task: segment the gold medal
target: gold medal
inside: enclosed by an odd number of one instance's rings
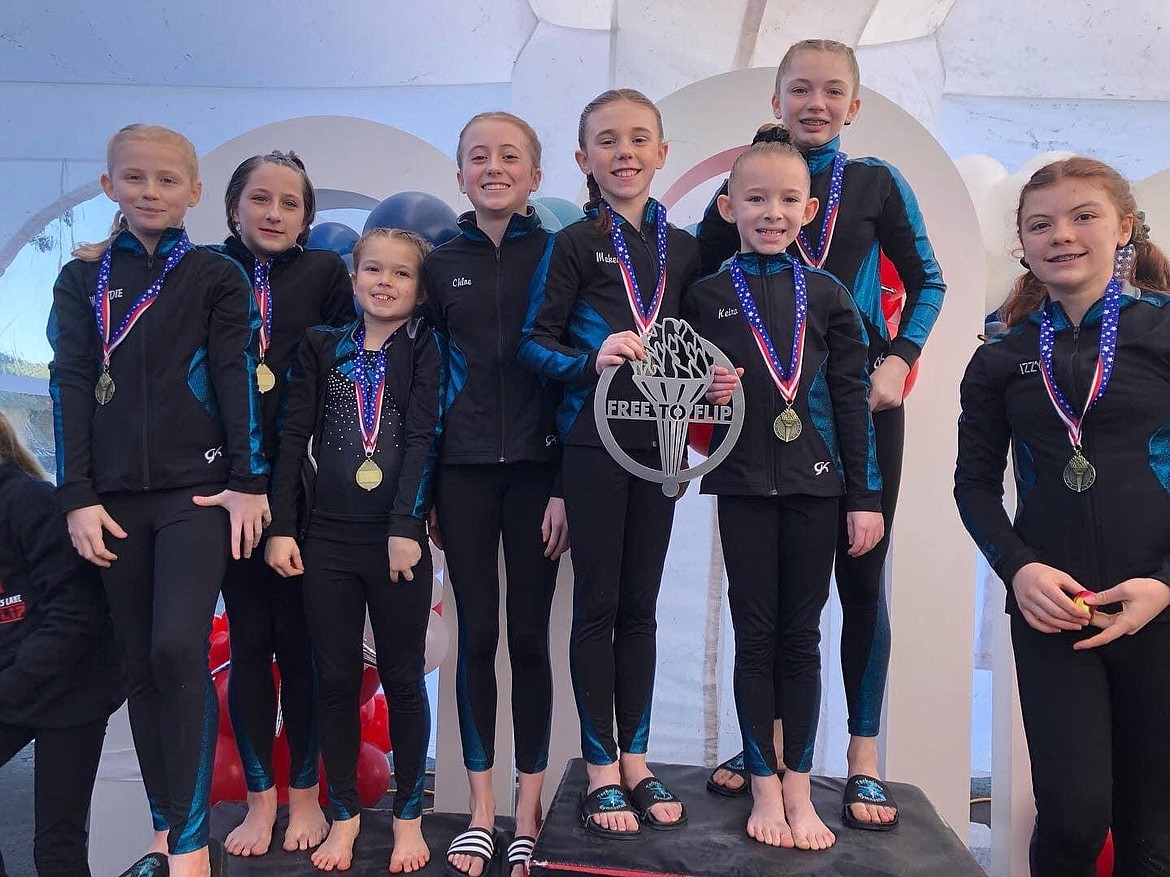
[[[256,380],[258,389],[261,394],[267,393],[273,389],[275,385],[275,375],[265,362],[261,361],[258,365],[256,371]]]
[[[383,473],[380,467],[368,457],[358,468],[356,474],[355,479],[358,486],[368,491],[372,491],[380,485],[383,479]]]
[[[783,442],[792,442],[800,436],[803,428],[802,422],[792,406],[788,406],[774,419],[773,430],[776,437]]]
[[[102,372],[95,386],[95,397],[98,403],[104,406],[112,399],[115,391],[115,384],[108,370]]]
[[[1071,490],[1078,493],[1088,490],[1094,483],[1096,479],[1095,467],[1085,458],[1078,446],[1074,450],[1074,454],[1063,471],[1063,480],[1066,486]]]

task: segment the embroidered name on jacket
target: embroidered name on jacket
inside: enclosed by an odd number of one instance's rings
[[[598,251],[595,254],[597,263],[619,264],[619,261],[616,256]]]
[[[727,308],[719,308],[717,314],[717,319],[722,319],[733,316],[739,315],[740,311],[738,308],[732,307]]]
[[[1028,361],[1019,363],[1019,370],[1021,374],[1028,374],[1039,373],[1040,365],[1039,361]]]
[[[457,288],[471,286],[472,284],[471,279],[464,277],[457,277],[452,280],[452,287]]]
[[[7,596],[0,596],[0,624],[14,622],[22,620],[25,614],[25,605],[21,594],[14,594]],[[4,591],[2,583],[0,583],[0,595],[3,595]]]

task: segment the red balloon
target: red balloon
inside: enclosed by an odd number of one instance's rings
[[[230,661],[230,639],[227,629],[212,633],[209,639],[209,647],[208,658],[209,668],[214,672]]]
[[[1114,870],[1114,852],[1111,831],[1107,835],[1105,842],[1096,864],[1096,871],[1097,877],[1112,877]]]
[[[219,714],[218,721],[218,731],[221,736],[226,735],[234,747],[234,733],[231,723],[228,701],[228,689],[230,669],[213,677],[213,683],[216,690]]]
[[[372,807],[385,795],[389,787],[391,774],[388,762],[384,753],[371,743],[362,742],[358,758],[356,780],[356,790],[363,807]]]
[[[291,761],[290,752],[286,736],[283,732],[274,739],[273,754],[273,773],[277,794],[277,801],[281,804],[287,804],[288,800],[290,765]]]
[[[380,685],[380,681],[376,667],[372,666],[366,666],[363,673],[359,702],[360,704],[365,705],[374,695]]]
[[[693,422],[688,424],[688,444],[694,451],[704,456],[709,456],[710,443],[713,435],[713,424],[709,423],[699,423]]]
[[[881,304],[887,327],[888,335],[892,338],[897,336],[903,307],[905,300],[905,287],[891,261],[882,253],[880,259],[880,279],[882,287]],[[915,384],[918,374],[919,364],[917,360],[912,366],[904,384],[903,397],[908,396]]]
[[[228,632],[229,628],[229,622],[226,612],[213,615],[211,633],[213,634],[220,632]]]
[[[219,734],[217,740],[210,793],[210,803],[214,804],[223,801],[246,801],[247,791],[244,773],[234,740],[230,735]]]
[[[388,707],[384,694],[378,693],[371,700],[367,706],[371,707],[371,716],[367,719],[363,707],[362,736],[363,741],[371,743],[384,753],[390,752],[392,748],[388,724]]]

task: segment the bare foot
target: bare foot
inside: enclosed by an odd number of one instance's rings
[[[305,850],[318,846],[325,838],[329,831],[329,825],[318,802],[319,786],[315,784],[307,789],[289,789],[289,822],[284,836],[283,849],[287,851]]]
[[[611,831],[624,832],[635,832],[639,830],[638,817],[631,811],[618,811],[614,812],[594,814],[591,818],[600,827]],[[617,763],[612,763],[608,765],[586,765],[589,782],[587,792],[590,793],[603,786],[620,784],[622,779],[621,771]]]
[[[169,874],[175,877],[207,877],[210,872],[209,848],[205,846],[199,849],[189,853],[168,856],[168,862]]]
[[[785,817],[784,800],[781,781],[777,775],[766,777],[752,776],[753,807],[746,826],[747,835],[762,843],[790,849],[795,846],[792,832]]]
[[[783,803],[786,819],[791,830],[795,847],[804,850],[820,850],[827,849],[835,843],[835,835],[824,823],[816,812],[811,801],[811,786],[809,774],[788,770],[782,782],[783,792]]]
[[[353,845],[360,831],[360,815],[344,820],[335,820],[330,828],[327,838],[311,855],[311,861],[316,868],[325,871],[345,871],[351,867]]]
[[[430,851],[424,839],[421,827],[421,817],[407,820],[395,817],[393,823],[394,845],[387,869],[392,873],[409,873],[421,870],[430,860]]]
[[[518,792],[515,810],[516,828],[514,836],[536,838],[539,833],[542,816],[541,796],[544,778],[544,773],[529,774],[518,771]],[[509,877],[527,877],[527,865],[523,863],[515,866],[510,870]]]
[[[495,799],[492,784],[492,773],[490,769],[485,771],[467,771],[470,789],[469,808],[470,815],[469,828],[482,828],[492,833],[495,822]],[[489,864],[479,857],[464,854],[448,855],[447,860],[453,868],[470,877],[479,877]]]
[[[647,766],[645,756],[622,753],[620,757],[620,771],[624,787],[631,790],[641,781],[654,775]],[[681,819],[683,812],[683,804],[679,801],[653,804],[649,809],[651,816],[660,823],[670,824]]]
[[[233,855],[246,857],[263,855],[268,852],[276,816],[277,802],[276,787],[258,793],[248,792],[247,797],[248,809],[244,821],[230,832],[224,842],[225,851]]]
[[[860,774],[880,779],[876,738],[851,736],[847,752],[848,768],[848,776],[854,776]],[[897,815],[897,810],[893,807],[860,802],[850,805],[850,813],[858,822],[875,823],[892,823]]]

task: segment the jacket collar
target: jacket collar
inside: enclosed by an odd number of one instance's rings
[[[225,239],[223,246],[224,252],[242,265],[250,276],[255,257],[242,240],[240,236],[234,234]],[[305,249],[299,244],[269,259],[271,265],[282,264],[293,260]]]
[[[744,273],[756,276],[775,274],[792,268],[793,258],[786,252],[773,254],[739,253],[739,262]]]
[[[513,213],[505,230],[503,240],[511,240],[525,237],[542,228],[539,216],[533,206],[529,205],[525,214]],[[458,224],[462,235],[472,242],[493,244],[491,240],[478,226],[474,211],[469,211],[458,217]]]
[[[824,172],[830,168],[840,148],[840,137],[838,136],[828,143],[810,150],[806,155],[811,175],[815,176]]]
[[[643,226],[652,225],[656,222],[657,212],[660,203],[655,199],[651,197],[648,200],[643,212],[642,223]],[[600,209],[600,204],[590,204],[585,209],[586,217],[590,219],[594,219],[599,215]],[[614,212],[618,225],[628,224],[628,221],[620,213]]]
[[[123,228],[114,238],[110,245],[117,251],[126,252],[144,256],[148,255],[144,246],[134,234],[127,228]],[[166,257],[182,237],[184,229],[172,227],[164,230],[153,255]]]

